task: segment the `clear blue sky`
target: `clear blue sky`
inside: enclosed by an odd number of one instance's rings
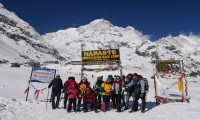
[[[194,34],[200,34],[200,0],[0,0],[0,1],[8,10],[16,13],[19,17],[27,22],[35,28],[40,34],[44,34],[50,32],[54,32],[61,29],[65,29],[71,27],[78,27],[87,24],[92,21],[96,19],[103,18],[110,21],[113,25],[124,27],[131,26],[147,35],[152,35],[151,40],[155,40],[159,38],[168,36],[169,35],[177,36],[181,33],[187,34],[191,32]]]

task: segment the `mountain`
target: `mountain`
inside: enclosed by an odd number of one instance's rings
[[[184,60],[185,63],[187,68],[195,70],[199,70],[200,62],[199,63],[200,57],[200,37],[195,35],[189,34],[191,35],[185,36],[187,35],[180,35],[176,37],[169,36],[165,38],[162,38],[157,41],[156,42],[157,45],[158,43],[159,49],[162,49],[159,54],[162,56],[166,56],[169,60],[170,58],[170,57],[174,59]]]
[[[122,59],[123,59],[127,62],[130,60],[135,59],[134,53],[136,47],[146,41],[147,41],[151,42],[148,40],[148,36],[143,35],[143,34],[131,27],[121,28],[123,27],[118,27],[113,25],[108,21],[102,19],[98,19],[93,21],[87,25],[79,27],[80,28],[71,28],[64,30],[60,30],[54,33],[48,33],[44,35],[43,36],[44,39],[49,42],[49,44],[56,48],[60,53],[63,56],[68,60],[80,60],[81,58],[81,44],[84,44],[83,50],[107,49],[112,48],[117,48],[119,43],[123,52],[124,49],[130,50],[125,54],[122,53]]]
[[[16,14],[5,9],[3,5],[0,2],[0,59],[1,61],[18,62],[26,62],[32,60],[40,61],[40,62],[48,60],[52,60],[63,59],[59,54],[58,51],[45,42],[44,41],[40,34],[35,31],[33,27],[32,27],[27,23],[19,18]]]
[[[71,28],[64,30],[60,30],[56,32],[52,33],[48,33],[42,36],[48,43],[58,50],[60,54],[66,58],[66,60],[81,60],[81,44],[85,45],[83,46],[84,50],[91,50],[102,49],[117,48],[118,44],[120,45],[120,52],[122,64],[126,65],[139,66],[143,66],[148,68],[153,69],[152,65],[152,61],[156,59],[166,60],[167,59],[173,59],[184,60],[185,64],[187,65],[187,69],[196,70],[200,67],[200,63],[198,62],[200,59],[200,37],[193,35],[185,36],[187,35],[180,35],[176,37],[169,36],[165,38],[162,38],[154,42],[150,41],[148,35],[144,35],[140,32],[129,26],[125,28],[121,27],[114,26],[113,24],[106,20],[102,19],[98,19],[93,21],[87,25],[81,26],[78,28]]]

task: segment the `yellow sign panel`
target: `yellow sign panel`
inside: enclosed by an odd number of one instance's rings
[[[180,69],[181,65],[181,64],[179,60],[160,60],[158,61],[157,62],[156,67],[158,71],[158,72],[171,71],[175,71],[173,70],[180,71],[181,67]]]
[[[82,58],[83,64],[94,64],[98,63],[113,62],[119,62],[120,60],[119,50],[117,49],[111,49],[107,50],[103,50],[87,51],[83,51],[82,54]]]

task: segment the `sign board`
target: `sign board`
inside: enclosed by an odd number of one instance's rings
[[[180,60],[158,60],[156,66],[157,72],[160,76],[161,74],[161,77],[170,78],[179,78],[179,77],[182,72],[182,65]]]
[[[119,49],[111,49],[107,50],[101,50],[87,51],[83,51],[82,54],[82,61],[83,63],[81,64],[85,65],[98,64],[105,63],[120,62],[120,60]]]
[[[56,71],[55,69],[43,68],[33,68],[31,79],[31,82],[35,82],[50,83],[51,81],[52,79],[53,81]]]

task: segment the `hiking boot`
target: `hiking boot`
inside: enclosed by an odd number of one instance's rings
[[[141,113],[145,113],[145,110],[141,110]]]
[[[138,111],[135,110],[130,110],[129,113],[136,112]]]
[[[121,110],[117,110],[116,112],[123,112]]]
[[[128,106],[127,108],[126,106],[124,110],[128,110]]]
[[[96,110],[93,112],[98,113],[98,111]]]
[[[85,113],[89,111],[85,110],[83,112]]]

